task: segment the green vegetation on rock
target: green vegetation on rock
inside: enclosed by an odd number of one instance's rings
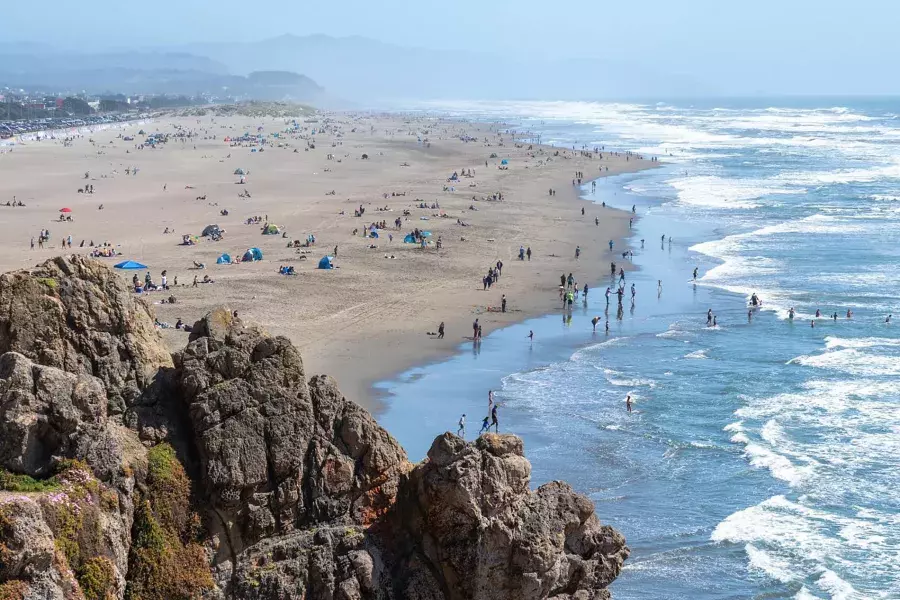
[[[22,493],[35,493],[55,491],[59,489],[60,485],[56,477],[52,477],[42,480],[35,479],[27,475],[11,473],[0,468],[0,490]]]
[[[172,447],[167,444],[159,444],[148,452],[148,469],[147,488],[142,494],[142,499],[136,506],[133,530],[133,541],[129,558],[129,574],[125,597],[129,600],[191,600],[214,586],[204,550],[197,542],[200,522],[190,505],[190,482]]]

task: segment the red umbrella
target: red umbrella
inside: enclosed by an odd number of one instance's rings
[[[73,211],[71,209],[66,207],[67,208],[64,208],[60,209],[60,212],[65,213],[69,213]]]

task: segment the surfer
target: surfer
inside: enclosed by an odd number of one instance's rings
[[[626,404],[627,412],[630,413],[632,412],[632,400],[630,395],[626,395]]]

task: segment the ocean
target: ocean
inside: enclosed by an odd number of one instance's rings
[[[884,322],[900,309],[900,102],[884,100],[799,100],[707,101],[649,104],[562,102],[453,103],[439,106],[451,115],[504,120],[513,128],[540,132],[543,143],[633,151],[665,161],[659,169],[599,181],[595,192],[585,185],[583,197],[637,213],[630,243],[638,270],[627,275],[626,286],[635,285],[636,297],[618,313],[614,294],[608,313],[603,292],[611,280],[592,282],[587,305],[578,304],[570,321],[555,313],[492,333],[478,348],[463,344],[458,355],[380,384],[388,406],[379,419],[404,445],[414,461],[424,456],[435,434],[455,429],[460,413],[468,414],[467,438],[474,438],[487,411],[487,390],[493,389],[500,404],[501,431],[520,434],[533,467],[533,485],[562,478],[594,501],[599,518],[625,534],[633,553],[611,590],[616,600],[647,599],[827,598],[840,599],[900,598],[900,325]],[[582,259],[622,262],[621,253],[582,246]],[[610,333],[592,333],[590,321],[594,315],[610,319]],[[756,292],[763,306],[751,311],[747,301]],[[708,328],[706,314],[711,308],[718,326]],[[627,413],[624,399],[631,394],[635,411]]]

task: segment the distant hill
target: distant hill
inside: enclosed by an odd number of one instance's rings
[[[178,49],[223,63],[235,74],[274,69],[303,73],[323,85],[331,94],[360,102],[403,99],[593,99],[615,97],[702,95],[704,89],[689,78],[668,75],[632,65],[592,59],[566,60],[539,60],[472,52],[446,51],[404,47],[355,36],[338,38],[322,35],[301,36],[283,35],[257,42],[191,44]]]
[[[92,54],[62,54],[45,46],[31,45],[25,48],[18,45],[4,44],[0,46],[0,84],[14,87],[55,92],[62,90],[83,91],[90,93],[163,94],[205,94],[226,95],[263,100],[295,100],[315,103],[323,98],[325,93],[322,87],[308,77],[292,72],[267,70],[245,76],[231,75],[226,65],[206,57],[186,52],[123,52]]]

